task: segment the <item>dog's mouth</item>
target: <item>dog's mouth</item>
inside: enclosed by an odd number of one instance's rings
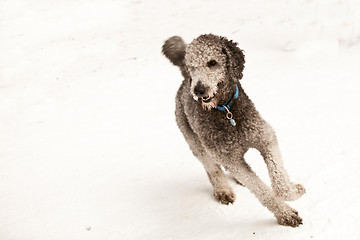
[[[203,103],[207,103],[211,102],[214,98],[214,96],[212,96],[212,97],[207,95],[207,96],[202,97],[201,99]]]

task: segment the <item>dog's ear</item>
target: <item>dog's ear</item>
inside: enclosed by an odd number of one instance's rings
[[[245,56],[244,55],[243,50],[237,47],[237,43],[230,40],[225,39],[227,38],[222,38],[225,43],[225,47],[222,48],[223,53],[227,55],[227,64],[228,70],[230,74],[233,79],[238,80],[242,79],[243,75],[242,73],[244,69],[245,60]]]
[[[186,45],[182,38],[178,36],[174,36],[167,39],[162,47],[162,53],[175,65],[182,67],[184,66],[184,60]]]

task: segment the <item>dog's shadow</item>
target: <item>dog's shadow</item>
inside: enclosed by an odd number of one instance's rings
[[[207,226],[213,229],[218,229],[218,231],[238,231],[240,225],[255,230],[278,226],[276,222],[270,214],[264,219],[265,211],[260,205],[253,210],[248,210],[254,206],[250,204],[247,208],[242,195],[248,195],[254,198],[243,186],[239,185],[233,177],[228,176],[232,186],[239,197],[234,204],[223,205],[216,201],[213,195],[213,190],[206,177],[199,176],[192,179],[176,179],[171,182],[166,182],[160,186],[158,186],[154,189],[151,202],[155,204],[152,209],[162,226],[162,228],[188,229],[192,229],[194,225],[199,225],[203,227]],[[251,211],[259,212],[256,217],[248,218]],[[252,202],[258,203],[253,200]]]

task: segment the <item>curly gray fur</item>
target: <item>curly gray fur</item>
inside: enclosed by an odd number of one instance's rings
[[[176,121],[188,144],[193,153],[204,166],[210,181],[214,188],[214,194],[217,200],[224,204],[234,203],[235,195],[228,183],[224,173],[221,168],[222,166],[257,197],[261,203],[275,215],[279,224],[295,227],[303,223],[297,212],[283,201],[295,200],[306,192],[302,185],[290,182],[288,174],[284,168],[275,133],[269,124],[263,120],[252,102],[248,97],[241,86],[239,80],[242,79],[245,60],[243,51],[237,47],[237,43],[212,34],[204,34],[195,39],[188,45],[178,36],[171,37],[164,43],[162,51],[167,58],[174,64],[180,67],[184,79],[177,93],[176,100]],[[272,189],[261,181],[244,159],[244,155],[249,148],[255,148],[261,153],[268,168]],[[239,97],[231,102],[231,112],[236,122],[236,126],[231,125],[226,117],[226,112],[216,109],[216,105],[222,105],[234,95],[236,85],[239,90]]]

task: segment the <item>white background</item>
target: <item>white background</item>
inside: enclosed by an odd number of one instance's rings
[[[309,0],[289,1],[212,1],[172,1],[50,0],[0,0],[0,240],[174,239],[360,239],[358,218],[360,207],[359,93],[360,89],[360,3],[356,1],[313,1]],[[277,133],[285,165],[293,181],[304,184],[308,193],[290,205],[298,210],[305,223],[298,228],[278,226],[275,217],[246,189],[230,181],[238,198],[233,205],[225,206],[216,202],[204,169],[191,153],[175,123],[174,110],[174,97],[182,79],[180,72],[161,53],[162,42],[172,35],[181,35],[187,43],[202,33],[212,33],[225,36],[236,41],[246,54],[246,66],[241,84],[262,115],[273,127]],[[256,151],[250,151],[245,157],[265,182],[269,182],[264,162]]]

